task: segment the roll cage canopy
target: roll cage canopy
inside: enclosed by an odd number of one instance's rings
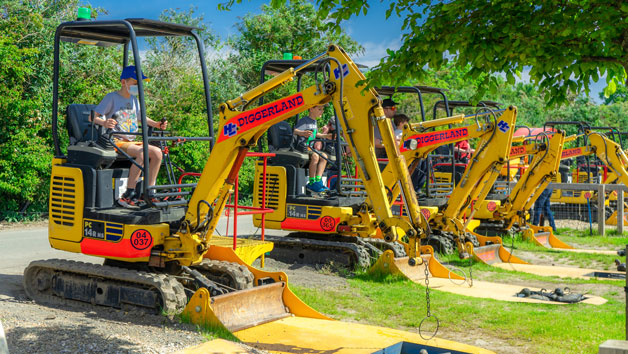
[[[131,37],[131,32],[127,23],[131,25],[136,37],[180,36],[195,36],[193,31],[199,28],[177,24],[141,18],[130,18],[125,20],[105,21],[77,21],[67,22],[61,25],[58,31],[61,41],[82,44],[88,44],[106,47],[115,45],[128,43]]]
[[[54,41],[53,88],[52,111],[52,133],[54,145],[55,156],[62,156],[60,145],[58,121],[60,60],[60,43],[65,42],[103,47],[123,46],[123,58],[122,67],[129,66],[129,48],[132,53],[138,77],[142,75],[141,57],[136,37],[192,37],[196,43],[202,76],[207,117],[208,131],[208,137],[188,137],[187,140],[208,141],[212,151],[214,144],[214,136],[208,75],[206,66],[203,42],[195,31],[197,28],[184,25],[140,18],[130,18],[122,20],[80,20],[61,23],[56,29]],[[143,172],[146,177],[149,165],[148,142],[171,139],[162,137],[153,137],[148,135],[148,129],[142,129],[134,135],[140,135],[145,143],[143,147]],[[142,127],[147,127],[143,80],[138,80],[138,97],[140,108],[140,115],[139,119]],[[157,190],[157,186],[148,187],[143,183],[143,192],[146,196],[148,188]]]

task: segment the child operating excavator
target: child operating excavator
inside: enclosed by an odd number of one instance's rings
[[[318,132],[317,119],[321,117],[324,111],[325,105],[318,105],[309,109],[309,114],[299,119],[296,124],[294,130],[294,134],[296,138],[296,149],[309,155],[310,160],[309,165],[309,181],[306,187],[308,190],[319,193],[328,190],[322,181],[322,175],[325,169],[327,162],[325,158],[323,158],[309,146],[309,142],[313,139],[318,138],[327,139],[331,138],[331,133]],[[327,157],[325,153],[319,152],[322,156]]]
[[[128,66],[123,69],[120,78],[121,88],[106,95],[94,109],[95,113],[94,123],[102,126],[113,131],[113,140],[117,147],[135,159],[141,167],[144,161],[143,155],[144,151],[142,142],[135,141],[137,135],[127,135],[114,133],[138,133],[138,118],[140,114],[140,105],[138,99],[137,75],[135,66]],[[137,207],[140,197],[135,189],[141,170],[134,164],[130,168],[126,192],[117,200],[118,204],[124,207]],[[148,145],[149,159],[149,174],[147,178],[148,186],[155,185],[158,172],[161,165],[162,155],[161,149],[152,145]],[[146,117],[148,125],[155,128],[165,129],[168,121],[156,122]],[[147,77],[142,74],[142,79],[146,81]],[[151,196],[142,196],[147,199]]]

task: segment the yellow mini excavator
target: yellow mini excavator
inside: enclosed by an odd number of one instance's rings
[[[549,122],[545,124],[552,126],[564,124],[578,124],[581,133],[566,138],[566,142],[579,142],[578,146],[563,149],[561,160],[574,159],[583,161],[585,157],[594,156],[598,162],[594,164],[590,163],[580,164],[574,174],[575,178],[569,179],[569,168],[565,166],[565,171],[556,176],[555,181],[565,183],[570,179],[573,183],[592,181],[596,175],[599,183],[609,184],[620,183],[626,185],[628,181],[626,153],[620,143],[611,138],[607,134],[597,131],[600,127],[590,127],[580,122]],[[561,206],[578,210],[576,214],[581,214],[581,206],[587,204],[587,198],[591,203],[591,217],[596,219],[599,206],[597,202],[597,191],[568,191],[554,190],[551,200],[553,204],[551,210],[560,211]],[[616,195],[610,193],[605,198],[604,205],[606,222],[610,224],[617,224],[617,214],[608,207],[611,201],[616,202]],[[610,135],[614,135],[612,128],[604,128]],[[603,174],[595,165],[600,165],[605,170]],[[559,245],[552,247],[564,248]]]
[[[466,231],[468,222],[472,219],[475,212],[486,197],[507,161],[509,149],[516,120],[516,107],[509,107],[504,110],[493,110],[485,108],[477,113],[468,116],[460,115],[438,120],[409,124],[404,127],[401,150],[411,171],[420,160],[425,158],[440,145],[447,144],[474,138],[479,138],[476,151],[456,186],[443,205],[439,207],[439,212],[431,217],[429,221],[430,234],[425,241],[441,252],[452,253],[455,244],[461,257],[468,257],[466,242],[470,242],[476,247],[480,245],[474,235]],[[443,130],[429,131],[443,123],[458,124],[466,121],[473,121],[469,125]],[[387,168],[382,174],[385,181],[393,177],[392,171]],[[392,188],[392,197],[399,195],[399,188]]]
[[[273,125],[267,134],[269,150],[276,155],[270,158],[265,170],[261,162],[256,167],[253,206],[262,206],[262,180],[266,176],[266,205],[274,211],[265,215],[265,228],[289,231],[293,232],[285,237],[265,236],[275,244],[270,257],[289,263],[324,264],[329,262],[351,266],[370,267],[373,258],[379,257],[383,251],[390,250],[398,260],[407,255],[405,245],[386,241],[373,210],[374,200],[367,195],[365,189],[369,182],[352,175],[353,170],[348,164],[351,154],[347,154],[347,134],[336,134],[335,139],[322,141],[325,154],[313,147],[317,140],[310,141],[310,150],[328,161],[328,167],[322,178],[330,183],[331,190],[323,194],[312,193],[306,190],[308,154],[293,148],[293,130],[289,123],[284,121]],[[276,73],[291,67],[303,64],[306,60],[271,60],[262,65],[262,73]],[[429,266],[432,276],[445,277],[457,276],[448,271],[434,258],[429,258]],[[436,207],[420,207],[421,213],[413,218],[425,228],[425,216],[436,212]],[[297,91],[306,74],[316,73],[316,66],[301,70],[297,76]],[[407,205],[412,204],[415,211],[419,209],[415,199],[407,198],[404,205],[405,210],[409,210]],[[385,181],[384,190],[390,190],[399,181],[393,179]],[[332,119],[336,132],[344,131],[339,123],[339,119]],[[434,250],[423,245],[421,253],[432,254]],[[254,215],[254,224],[261,227],[261,216]],[[353,129],[371,129],[367,125]],[[373,127],[378,122],[370,121]],[[334,118],[339,117],[336,110]]]
[[[65,154],[61,148],[57,124],[61,41],[106,47],[122,45],[124,49],[124,66],[128,63],[128,47],[131,43],[137,74],[142,75],[137,36],[190,36],[196,40],[205,87],[205,99],[208,107],[207,118],[211,122],[210,103],[202,43],[192,27],[144,19],[105,21],[75,21],[62,23],[56,31],[54,44],[53,129],[56,156],[52,162],[50,197],[49,240],[52,248],[104,258],[104,265],[59,259],[34,261],[24,271],[24,284],[27,295],[37,301],[47,303],[81,303],[156,312],[176,313],[182,311],[191,296],[196,300],[185,310],[200,322],[239,331],[261,323],[276,321],[292,315],[303,317],[327,319],[303,303],[290,292],[285,273],[260,271],[243,262],[231,249],[212,244],[213,234],[247,152],[272,125],[316,105],[332,102],[349,148],[357,164],[369,201],[369,212],[387,242],[403,241],[409,266],[422,264],[420,240],[424,236],[421,219],[404,160],[395,147],[392,127],[385,117],[376,93],[359,85],[365,78],[341,48],[331,45],[325,53],[279,74],[267,82],[220,105],[218,135],[198,182],[190,185],[142,186],[144,191],[164,189],[176,192],[159,193],[177,197],[166,201],[152,202],[145,208],[137,210],[116,207],[113,202],[119,181],[134,161],[116,152],[110,132],[98,133],[89,124],[90,106],[80,106],[68,111],[68,126],[72,141]],[[373,122],[378,126],[390,157],[389,167],[401,189],[407,196],[410,222],[392,215],[389,200],[373,150]],[[292,80],[302,71],[317,66],[319,73],[315,84],[293,94],[256,107],[250,107],[260,97]],[[146,127],[143,82],[138,81],[141,127]],[[139,133],[145,142],[168,138],[151,136],[142,128]],[[141,168],[145,176],[149,165],[147,151]]]
[[[533,156],[527,167],[510,193],[500,204],[489,218],[482,218],[476,217],[481,223],[473,231],[479,234],[488,236],[503,235],[512,232],[523,232],[526,237],[535,239],[544,244],[562,245],[562,248],[570,248],[554,236],[550,228],[536,226],[528,223],[530,209],[543,191],[557,174],[560,162],[565,136],[563,131],[548,133],[542,133],[538,135],[515,140],[523,140],[523,144],[511,147],[510,154],[510,159],[519,159],[528,156]]]

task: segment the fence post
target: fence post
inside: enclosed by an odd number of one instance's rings
[[[598,184],[598,193],[597,197],[598,197],[597,203],[598,211],[597,219],[598,225],[598,234],[601,236],[605,236],[605,184]]]
[[[624,191],[622,187],[620,187],[617,191],[617,208],[616,212],[617,216],[617,229],[619,236],[623,235],[624,229]]]

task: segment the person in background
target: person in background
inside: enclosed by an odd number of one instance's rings
[[[121,88],[106,95],[94,110],[96,114],[93,122],[115,132],[128,133],[135,133],[139,132],[138,123],[138,117],[140,117],[140,105],[137,98],[138,92],[138,79],[135,66],[127,66],[122,71],[120,78]],[[133,163],[129,171],[127,189],[117,202],[122,207],[137,207],[140,198],[156,200],[150,196],[139,196],[139,192],[135,190],[141,170]],[[144,159],[143,143],[135,140],[137,135],[115,134],[113,138],[115,145],[120,149],[135,159],[139,165],[143,167]],[[162,159],[162,152],[160,148],[152,145],[148,145],[149,161],[149,174],[147,178],[148,186],[155,185]],[[146,117],[148,125],[155,128],[167,129],[167,121],[157,122]],[[147,80],[146,76],[142,75],[142,80]]]
[[[540,221],[541,213],[544,217],[544,219],[548,220],[550,225],[555,233],[556,231],[556,227],[554,218],[552,212],[550,208],[550,203],[551,195],[553,191],[550,187],[547,187],[541,194],[537,200],[534,205],[534,212],[533,225],[539,225]]]
[[[404,125],[406,125],[410,120],[408,116],[402,113],[396,113],[393,117],[394,131],[394,135],[398,146],[400,146],[401,140],[403,135],[403,131]]]
[[[317,105],[309,109],[308,116],[303,117],[298,120],[293,131],[296,138],[296,149],[304,153],[308,153],[310,158],[309,167],[309,180],[306,186],[307,189],[314,192],[322,192],[329,189],[322,183],[322,175],[328,162],[311,149],[309,145],[310,141],[314,139],[330,139],[331,133],[318,132],[317,119],[321,117],[324,111],[325,105]],[[326,153],[320,152],[322,156],[327,157]]]
[[[469,144],[468,140],[463,140],[456,143],[454,147],[454,156],[457,162],[468,163],[471,156],[475,153],[475,149],[471,148],[470,144]]]

